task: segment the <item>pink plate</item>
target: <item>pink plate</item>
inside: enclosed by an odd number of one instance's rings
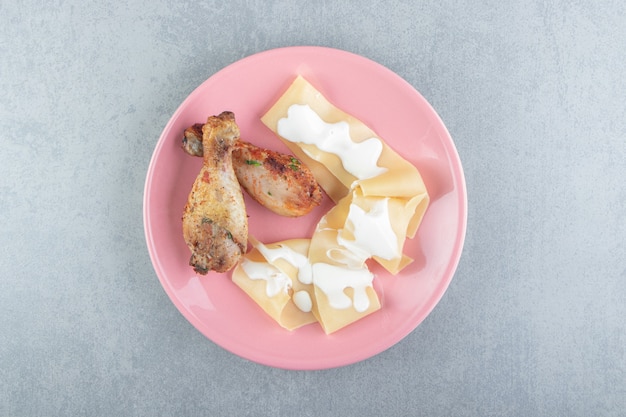
[[[213,75],[188,96],[168,122],[156,146],[147,175],[144,198],[144,223],[148,249],[157,275],[168,296],[188,321],[213,342],[237,355],[265,365],[289,369],[321,369],[342,366],[366,359],[394,345],[419,325],[439,301],[451,281],[461,254],[467,221],[467,200],[463,171],[454,144],[441,120],[429,104],[412,86],[388,69],[364,57],[334,49],[319,47],[289,47],[262,52],[240,60]],[[189,156],[181,150],[182,131],[187,127],[225,110],[234,111],[243,139],[268,148],[288,152],[287,148],[261,123],[260,118],[278,98],[298,74],[303,75],[338,107],[363,121],[394,149],[419,168],[431,196],[431,203],[416,237],[406,242],[405,252],[416,260],[397,276],[391,276],[377,266],[371,266],[376,275],[375,286],[381,299],[383,309],[327,337],[316,323],[291,332],[278,326],[230,280],[230,273],[197,276],[188,265],[190,253],[182,237],[181,216],[191,186],[201,166],[201,159]],[[310,237],[315,224],[331,206],[329,199],[309,215],[296,219],[280,217],[268,211],[246,196],[250,233],[265,243],[288,238]]]

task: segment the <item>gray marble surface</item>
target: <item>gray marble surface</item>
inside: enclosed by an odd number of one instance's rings
[[[243,1],[204,3],[152,1],[104,2],[28,1],[0,3],[0,315],[0,416],[103,415],[162,416],[375,416],[626,416],[626,76],[626,7],[622,1],[541,1],[311,2]],[[465,169],[469,204],[467,239],[458,270],[446,294],[428,318],[400,343],[372,358],[347,367],[311,372],[273,369],[232,355],[205,338],[184,319],[161,288],[147,253],[142,220],[143,187],[151,154],[163,127],[183,99],[208,76],[239,59],[259,51],[290,45],[326,45],[366,56],[392,69],[419,90],[440,114],[455,141]]]

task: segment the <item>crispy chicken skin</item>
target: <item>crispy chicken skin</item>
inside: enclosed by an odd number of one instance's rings
[[[259,203],[274,212],[282,216],[295,217],[304,215],[320,204],[322,197],[321,189],[310,170],[293,156],[270,150],[261,148],[247,142],[239,140],[235,143],[232,155],[233,165],[237,179],[246,192]],[[203,156],[203,142],[201,138],[202,124],[195,124],[185,130],[182,147],[189,155]]]
[[[322,201],[322,195],[321,188],[308,168],[293,156],[261,148],[246,142],[240,141],[235,146],[233,154],[233,164],[238,181],[244,189],[252,198],[265,207],[282,216],[297,217],[308,213]]]
[[[247,216],[241,189],[234,172],[232,162],[232,151],[239,138],[239,130],[232,112],[224,112],[217,116],[211,116],[202,127],[202,148],[207,151],[203,153],[203,165],[192,187],[182,218],[184,238],[192,254],[189,263],[197,273],[205,274],[209,271],[224,272],[232,268],[246,250],[248,233]]]

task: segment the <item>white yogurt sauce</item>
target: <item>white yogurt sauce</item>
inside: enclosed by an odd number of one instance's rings
[[[383,148],[381,140],[374,137],[358,143],[352,141],[349,132],[349,126],[347,122],[329,123],[324,122],[314,110],[308,105],[293,104],[288,109],[287,118],[281,118],[278,122],[277,131],[280,136],[292,142],[297,142],[314,145],[320,150],[334,154],[339,157],[345,170],[360,180],[371,178],[386,172],[386,168],[376,166]]]
[[[344,247],[358,258],[365,260],[375,255],[388,260],[398,257],[399,248],[397,238],[392,228],[389,216],[389,198],[380,199],[368,212],[352,202],[350,206],[349,213],[347,218],[346,225],[351,226],[348,231],[354,236],[354,240],[344,238],[341,230],[337,237],[338,243]],[[349,257],[349,253],[344,255]]]
[[[310,312],[312,309],[312,301],[310,296],[307,291],[302,290],[294,293],[292,297],[294,303],[301,311],[306,312]]]
[[[277,268],[265,262],[256,262],[245,258],[241,265],[241,266],[249,278],[253,280],[266,280],[266,293],[268,297],[273,297],[281,292],[287,292],[292,287],[292,283],[291,279]]]
[[[373,274],[365,267],[358,269],[353,269],[322,263],[314,263],[313,270],[314,284],[327,296],[330,306],[336,309],[346,309],[352,306],[358,312],[363,312],[367,310],[369,306],[369,299],[366,292],[366,288],[372,286]],[[353,288],[354,291],[352,299],[343,291],[349,287]]]
[[[295,267],[298,268],[298,280],[304,284],[312,284],[312,276],[311,265],[307,256],[299,253],[286,246],[281,246],[277,248],[268,248],[266,245],[260,244],[256,246],[258,251],[264,256],[267,261],[271,263],[280,258],[281,258]]]

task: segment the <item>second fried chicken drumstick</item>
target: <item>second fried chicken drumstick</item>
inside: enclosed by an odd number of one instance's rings
[[[293,156],[270,150],[261,148],[239,139],[233,146],[232,160],[233,166],[237,179],[246,192],[259,203],[279,215],[293,217],[305,215],[321,203],[322,197],[321,189],[310,170]],[[182,147],[189,155],[200,156],[205,155],[202,137],[202,124],[194,124],[185,130]]]
[[[210,269],[220,273],[230,270],[245,252],[247,247],[248,229],[247,216],[241,188],[236,178],[232,163],[232,151],[239,138],[239,130],[232,112],[224,112],[217,116],[211,116],[202,127],[202,143],[204,150],[203,165],[193,185],[183,212],[182,222],[184,238],[192,254],[189,262],[197,273],[206,274]]]

